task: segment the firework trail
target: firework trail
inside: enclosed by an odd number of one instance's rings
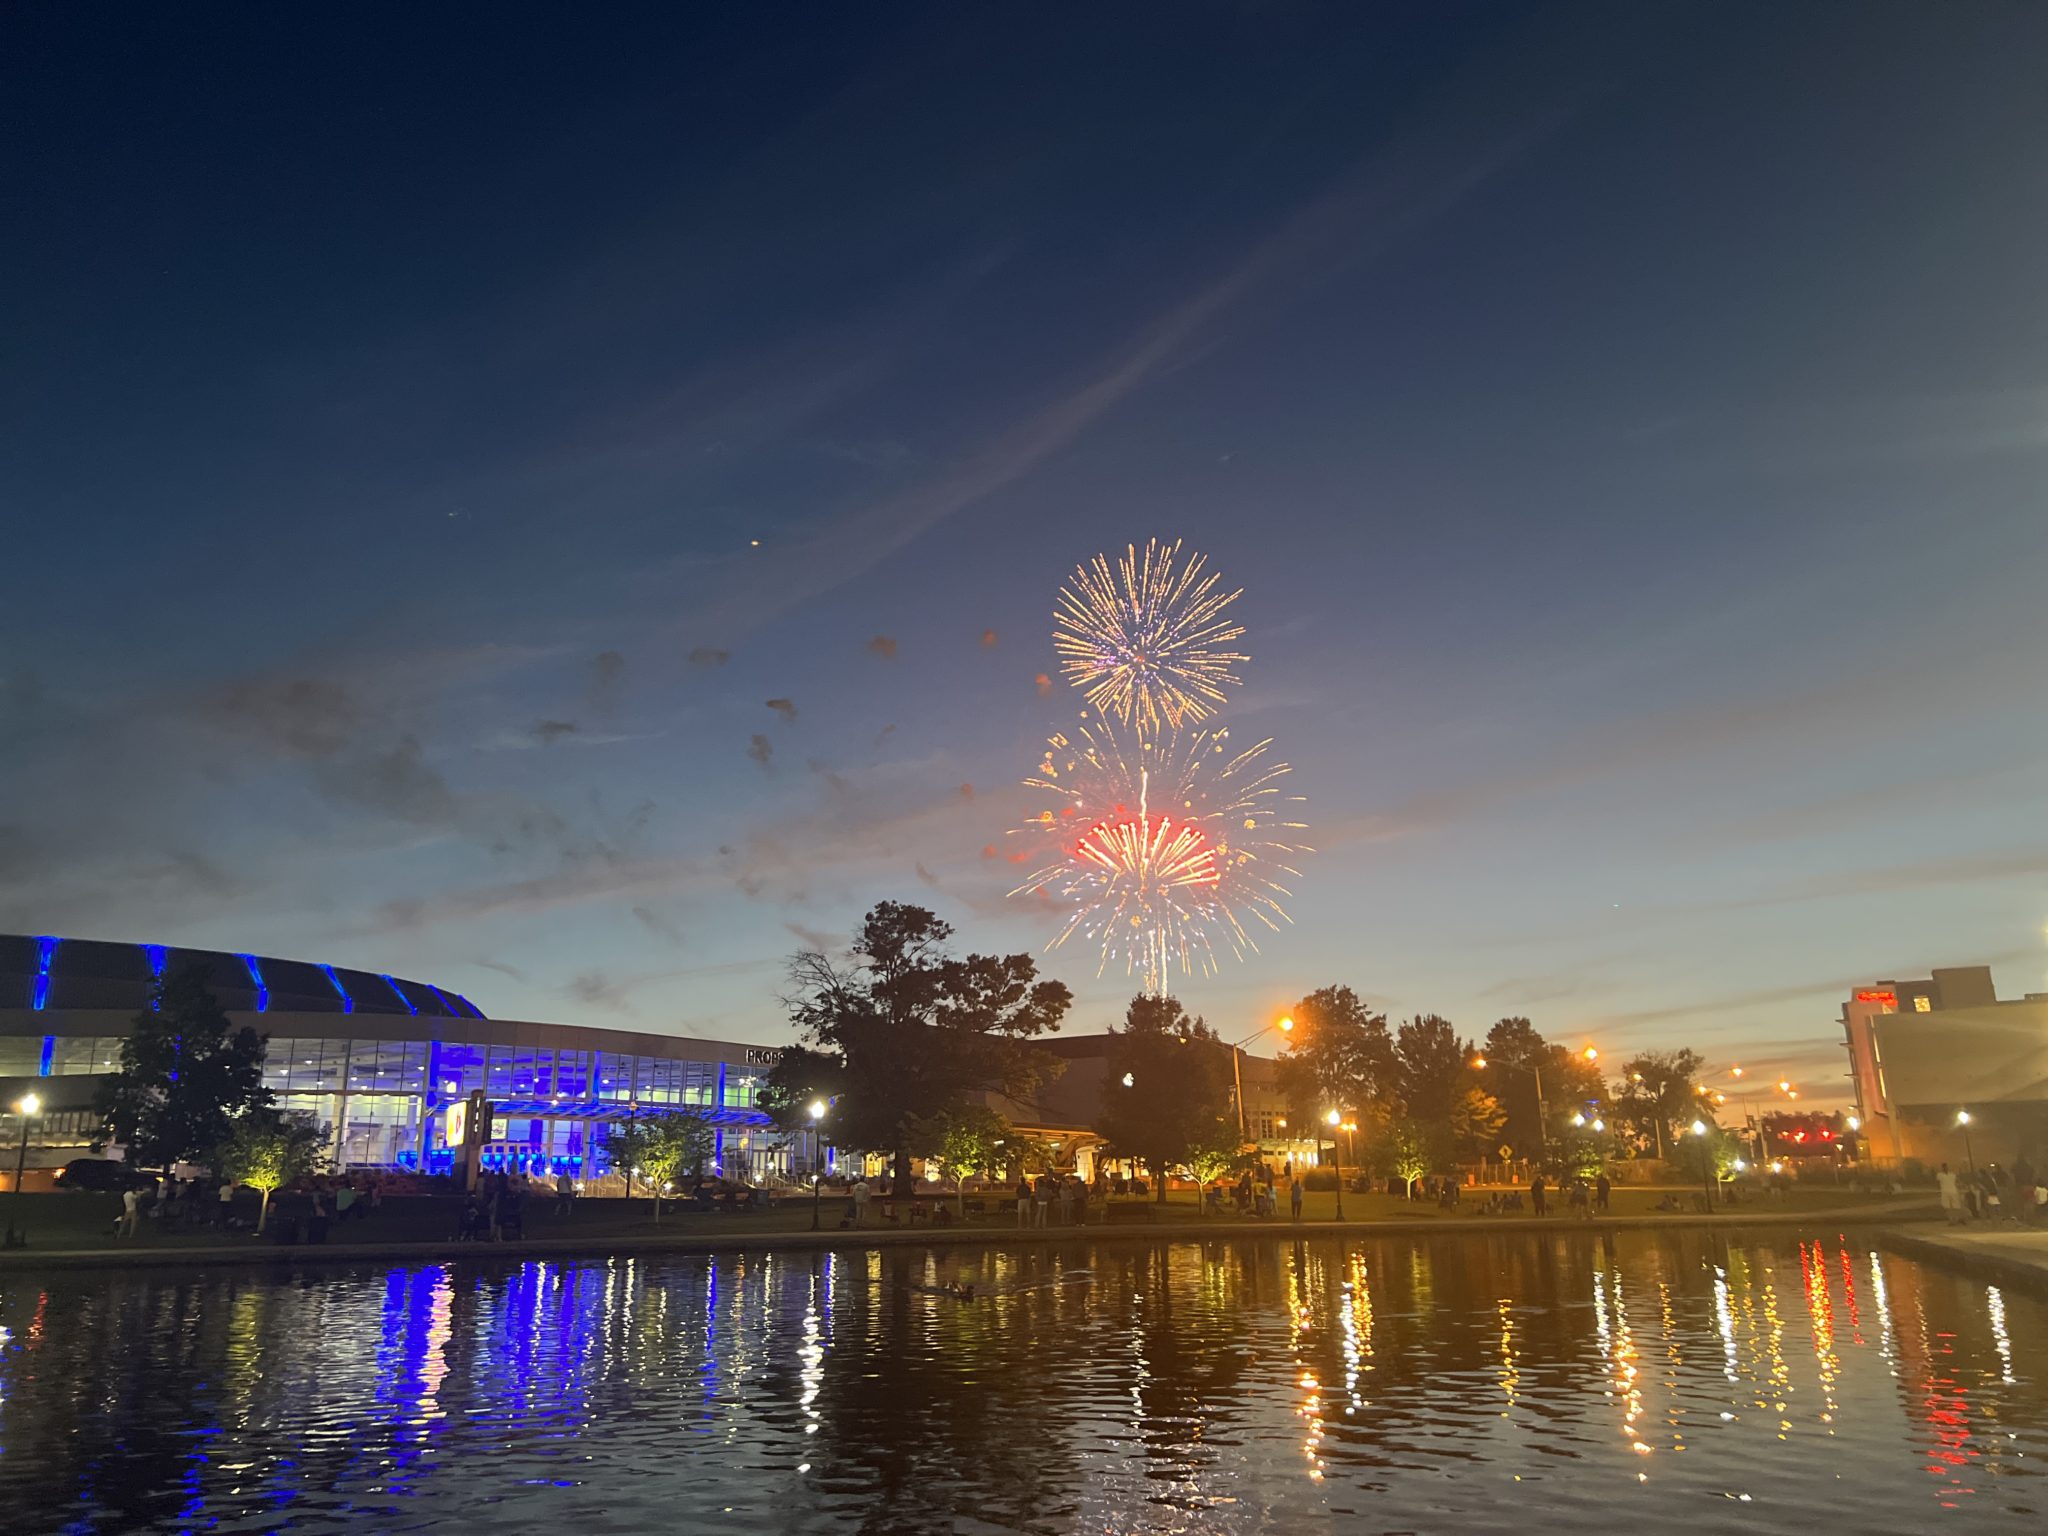
[[[1040,845],[1041,866],[1012,896],[1044,892],[1074,907],[1051,949],[1079,934],[1099,949],[1098,976],[1119,963],[1152,994],[1168,991],[1173,976],[1213,975],[1225,953],[1237,959],[1257,950],[1256,927],[1277,931],[1288,919],[1283,879],[1299,875],[1292,861],[1311,851],[1297,837],[1306,827],[1293,817],[1303,797],[1286,793],[1282,782],[1291,769],[1269,757],[1269,741],[1231,756],[1227,729],[1200,729],[1149,740],[1127,726],[1104,718],[1050,738],[1037,772],[1023,782],[1059,802],[1030,818],[1018,834]]]
[[[1233,669],[1249,658],[1227,647],[1245,632],[1225,614],[1240,592],[1218,589],[1219,575],[1205,571],[1206,557],[1195,554],[1180,564],[1180,541],[1168,545],[1150,539],[1141,557],[1134,543],[1114,565],[1105,554],[1077,568],[1056,603],[1054,640],[1062,671],[1104,715],[1151,734],[1207,720],[1224,701],[1223,689],[1239,682]]]

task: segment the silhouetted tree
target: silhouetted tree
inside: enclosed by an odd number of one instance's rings
[[[1139,994],[1129,1006],[1123,1031],[1113,1031],[1096,1128],[1116,1154],[1142,1159],[1154,1176],[1159,1201],[1166,1200],[1166,1175],[1173,1167],[1188,1163],[1199,1147],[1209,1147],[1226,1134],[1234,1141],[1237,1133],[1230,1105],[1229,1051],[1200,1017],[1190,1019],[1176,998]]]
[[[128,1159],[139,1166],[165,1168],[178,1161],[206,1161],[227,1142],[242,1116],[271,1109],[272,1095],[261,1085],[265,1039],[249,1026],[235,1027],[208,987],[204,965],[187,962],[169,970],[153,985],[151,1007],[137,1014],[121,1047],[121,1070],[99,1088],[94,1104],[108,1138],[126,1144]]]
[[[1026,1098],[1062,1064],[1028,1044],[1030,1037],[1056,1029],[1071,1003],[1070,990],[1061,982],[1039,979],[1031,955],[951,957],[946,947],[953,928],[924,908],[885,901],[871,910],[855,936],[850,964],[812,950],[798,953],[792,963],[793,993],[785,1002],[804,1045],[784,1053],[764,1084],[763,1102],[780,1125],[795,1125],[811,1098],[829,1089],[832,1106],[828,1133],[834,1144],[862,1151],[894,1153],[897,1186],[909,1188],[912,1127],[918,1119],[953,1110],[991,1092]]]

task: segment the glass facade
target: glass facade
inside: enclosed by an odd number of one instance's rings
[[[609,1129],[637,1115],[677,1111],[702,1114],[717,1128],[717,1163],[728,1176],[764,1179],[786,1176],[806,1163],[804,1150],[772,1127],[757,1105],[762,1070],[726,1061],[525,1043],[541,1031],[511,1024],[508,1044],[271,1034],[263,1077],[279,1108],[331,1129],[333,1155],[339,1167],[447,1171],[454,1161],[447,1139],[447,1106],[481,1089],[493,1105],[493,1124],[484,1154],[485,1165],[601,1181],[616,1177],[605,1152]],[[123,1035],[0,1036],[0,1076],[74,1075],[117,1070]]]

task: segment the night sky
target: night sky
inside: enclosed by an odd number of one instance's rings
[[[1394,1014],[1439,1010],[1476,1035],[1505,1013],[1609,1052],[1684,1043],[1842,1092],[1835,1012],[1850,982],[1989,961],[2008,996],[2048,986],[2048,601],[2047,9],[2036,5],[1473,7],[1425,6],[13,7],[0,25],[5,413],[0,432],[0,930],[206,945],[356,965],[452,984],[492,1014],[777,1041],[788,952],[840,939],[878,898],[931,904],[976,948],[1038,948],[1055,920],[1005,896],[1022,776],[1080,697],[1042,689],[1055,589],[1077,561],[1149,537],[1186,538],[1239,586],[1251,660],[1228,722],[1293,762],[1316,844],[1286,930],[1249,963],[1179,990],[1231,1037],[1317,985],[1348,982]],[[1074,947],[1047,958],[1079,995],[1069,1029],[1103,1028],[1132,990]]]

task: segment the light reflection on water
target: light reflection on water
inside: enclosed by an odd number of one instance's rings
[[[1659,1523],[1752,1532],[1825,1522],[1859,1530],[2040,1528],[2048,1463],[2048,1309],[2040,1300],[1875,1252],[1853,1238],[1575,1233],[1464,1238],[1073,1245],[1011,1253],[912,1249],[264,1274],[9,1277],[0,1300],[0,1527],[21,1531],[638,1530],[1088,1531],[1579,1530]],[[933,1292],[958,1277],[996,1293],[965,1304]]]

